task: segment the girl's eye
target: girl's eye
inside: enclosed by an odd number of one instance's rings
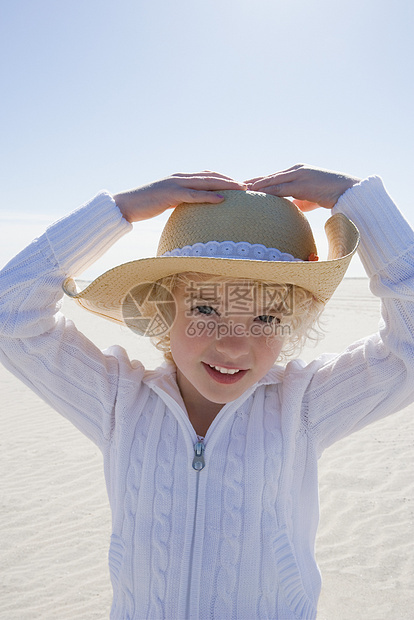
[[[281,323],[279,318],[272,315],[260,315],[255,319],[259,322],[265,323],[268,324],[277,324]]]
[[[215,313],[216,313],[216,311],[213,307],[206,305],[198,305],[193,308],[193,310],[195,310],[201,314],[209,316]]]

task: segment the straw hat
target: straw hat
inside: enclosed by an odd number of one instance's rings
[[[317,260],[317,251],[310,226],[304,214],[289,200],[257,192],[228,190],[221,192],[225,199],[221,204],[182,204],[175,208],[167,222],[161,236],[156,257],[140,259],[120,265],[108,271],[96,279],[83,291],[77,292],[75,282],[69,278],[64,282],[63,288],[66,294],[77,300],[82,307],[94,313],[118,322],[123,322],[122,305],[128,293],[139,283],[154,282],[173,273],[195,272],[227,277],[231,279],[246,279],[295,284],[309,290],[315,297],[323,302],[328,301],[342,279],[359,242],[359,234],[355,225],[342,214],[335,214],[326,222],[325,230],[329,245],[328,260]]]

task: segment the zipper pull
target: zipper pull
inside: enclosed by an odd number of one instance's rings
[[[193,459],[192,466],[197,472],[201,471],[205,466],[204,453],[205,447],[203,442],[202,441],[198,441],[194,446],[194,450],[195,454]]]

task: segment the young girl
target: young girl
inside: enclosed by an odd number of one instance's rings
[[[242,184],[215,173],[178,175],[114,197],[104,193],[53,226],[0,272],[0,350],[3,363],[102,449],[113,524],[109,562],[114,594],[111,619],[194,619],[315,618],[321,578],[313,556],[318,517],[317,460],[327,446],[367,424],[406,406],[413,398],[413,309],[414,234],[386,193],[379,178],[359,179],[302,165]],[[361,236],[360,254],[371,280],[371,289],[383,299],[383,323],[380,333],[358,342],[337,357],[325,356],[307,366],[298,360],[275,366],[281,355],[302,341],[339,282],[358,243],[358,228]],[[138,332],[153,335],[166,353],[167,363],[156,371],[147,371],[118,347],[102,353],[58,312],[62,288],[88,310],[125,323]],[[157,257],[124,264],[104,274],[79,294],[70,277],[78,275],[137,222],[179,205],[164,229]],[[328,259],[319,261],[309,226],[297,207],[278,196],[292,196],[302,211],[321,206],[335,212],[326,225],[331,249]]]

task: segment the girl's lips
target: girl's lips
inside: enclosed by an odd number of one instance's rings
[[[244,377],[248,370],[240,370],[233,374],[222,373],[214,368],[213,368],[208,364],[202,362],[203,365],[210,377],[211,377],[217,382],[223,384],[233,384],[239,381]]]

